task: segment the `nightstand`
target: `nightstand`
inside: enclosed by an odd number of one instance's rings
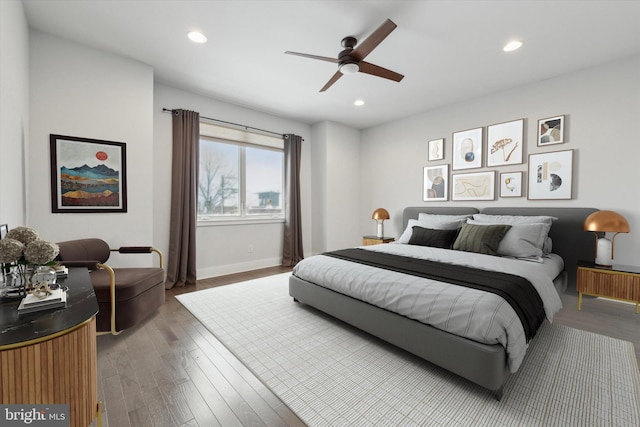
[[[367,236],[363,236],[363,246],[380,244],[393,242],[395,239],[391,237],[387,237]]]
[[[579,294],[578,303],[578,310],[581,310],[582,298],[582,294],[592,296],[608,298],[635,303],[636,307],[636,313],[639,313],[640,299],[640,267],[623,265],[614,265],[610,267],[599,266],[592,262],[579,261],[577,270],[576,287]]]

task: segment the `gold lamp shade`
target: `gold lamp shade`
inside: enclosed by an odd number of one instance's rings
[[[386,209],[382,208],[379,208],[374,211],[372,215],[372,219],[377,220],[385,220],[390,219],[390,217],[389,213]]]
[[[372,219],[376,220],[377,224],[377,238],[384,238],[384,233],[383,226],[384,220],[390,219],[390,216],[387,210],[383,208],[379,208],[374,211],[372,215]]]
[[[607,210],[591,213],[585,220],[584,225],[584,230],[594,232],[596,240],[596,256],[595,263],[599,265],[610,266],[613,264],[614,252],[614,241],[617,234],[630,232],[630,227],[626,219],[616,212]],[[613,236],[610,241],[606,236],[606,232],[613,232]],[[602,236],[598,235],[602,232]]]
[[[603,211],[598,211],[591,214],[585,219],[584,228],[585,231],[602,232],[607,232],[626,233],[630,232],[630,227],[626,219],[621,215],[613,211],[607,210],[601,210]]]

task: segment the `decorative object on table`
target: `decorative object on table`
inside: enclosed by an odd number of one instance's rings
[[[533,200],[572,199],[572,180],[573,150],[561,151],[529,155],[528,199]]]
[[[524,119],[520,119],[512,121],[493,125],[487,127],[487,166],[498,166],[518,164],[523,164],[524,132]]]
[[[449,167],[448,163],[444,165],[441,165],[429,167],[424,167],[423,176],[423,201],[444,201],[448,200]]]
[[[614,258],[614,241],[616,236],[620,233],[630,233],[630,226],[626,219],[621,215],[613,211],[607,210],[601,210],[593,213],[586,218],[584,224],[584,230],[594,232],[596,240],[596,254],[595,263],[604,266],[612,266]],[[614,233],[610,241],[607,237],[607,232]]]
[[[564,143],[564,115],[538,120],[538,135],[537,146],[543,146]]]
[[[522,197],[523,172],[509,172],[507,173],[500,173],[500,197],[504,198],[507,197]]]
[[[24,297],[18,308],[19,313],[22,314],[65,307],[66,306],[67,294],[66,289],[59,287],[52,290],[45,283]]]
[[[17,296],[23,296],[30,291],[32,284],[41,283],[51,284],[55,282],[55,271],[49,267],[56,264],[54,260],[60,251],[57,244],[41,240],[37,231],[28,227],[17,227],[8,231],[5,237],[0,240],[0,263],[10,265],[11,273],[5,274],[6,282],[5,286],[0,293],[0,297]]]
[[[444,137],[440,139],[432,140],[428,141],[428,161],[443,160],[444,158],[444,141],[445,143]]]
[[[478,168],[482,167],[483,128],[477,128],[453,133],[453,137],[452,170]]]
[[[384,220],[390,219],[390,216],[387,210],[383,208],[378,208],[373,212],[372,217],[377,223],[377,237],[381,239],[384,235],[383,224]]]
[[[51,163],[51,185],[52,213],[88,213],[127,212],[126,163],[126,143],[51,134],[50,139]]]
[[[495,171],[484,172],[457,174],[452,175],[452,200],[456,201],[465,200],[495,200]]]

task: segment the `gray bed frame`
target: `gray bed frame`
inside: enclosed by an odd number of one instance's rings
[[[303,280],[291,275],[288,291],[295,301],[309,305],[460,376],[494,392],[496,399],[501,400],[504,384],[509,376],[505,349],[500,345],[482,344],[441,330]],[[584,219],[598,209],[584,208],[487,208],[480,210],[470,207],[406,207],[403,213],[403,230],[410,219],[417,219],[419,213],[448,214],[465,214],[482,213],[496,215],[549,215],[557,217],[549,233],[553,243],[553,252],[563,257],[565,264],[565,273],[555,286],[562,292],[567,285],[573,290],[575,286],[576,265],[578,260],[589,260],[595,258],[595,247],[593,236],[583,230]]]

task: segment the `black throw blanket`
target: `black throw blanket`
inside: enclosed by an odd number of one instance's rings
[[[543,302],[535,288],[528,280],[522,277],[506,273],[486,270],[403,256],[353,248],[324,253],[324,255],[371,266],[389,270],[480,290],[493,293],[505,299],[513,308],[520,319],[524,329],[527,342],[532,339],[545,318]]]

